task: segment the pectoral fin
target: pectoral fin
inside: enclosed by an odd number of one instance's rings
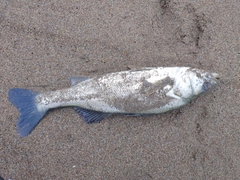
[[[85,108],[74,107],[74,109],[83,119],[86,123],[94,123],[98,122],[111,115],[112,114],[101,112],[95,111],[84,109]]]

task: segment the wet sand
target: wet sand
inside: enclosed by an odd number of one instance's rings
[[[101,1],[65,1],[4,1],[0,3],[0,76],[1,84],[0,95],[1,99],[0,108],[0,174],[5,180],[46,179],[138,179],[144,180],[163,179],[238,179],[240,175],[240,72],[240,1],[189,1],[165,0],[117,1],[113,0]],[[69,87],[68,77],[75,76],[92,76],[129,69],[129,67],[145,67],[148,66],[189,66],[220,74],[219,85],[183,108],[166,113],[157,115],[140,117],[129,117],[114,115],[99,123],[90,125],[83,122],[72,108],[63,108],[50,111],[31,134],[25,138],[20,138],[16,129],[18,110],[8,102],[8,89],[15,87],[25,88],[41,92]]]

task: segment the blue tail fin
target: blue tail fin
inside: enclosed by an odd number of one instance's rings
[[[24,89],[14,88],[9,90],[8,94],[10,102],[17,107],[20,113],[20,116],[19,116],[17,125],[18,131],[21,137],[24,137],[31,133],[31,131],[35,128],[42,118],[45,115],[46,111],[39,111],[36,106],[35,99],[36,95],[38,95],[38,93],[28,90]]]

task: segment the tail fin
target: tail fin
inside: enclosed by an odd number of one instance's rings
[[[15,88],[9,90],[8,94],[10,102],[17,107],[20,113],[20,115],[18,119],[17,128],[19,133],[21,137],[24,137],[31,133],[31,131],[35,128],[42,118],[45,115],[46,111],[39,111],[36,106],[35,99],[35,98],[39,93],[34,92],[30,90]]]

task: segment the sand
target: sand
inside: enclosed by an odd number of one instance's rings
[[[205,0],[201,1],[181,0],[164,0],[118,1],[114,0],[98,1],[94,0],[84,1],[13,1],[1,0],[0,7],[0,78],[1,83],[0,96],[0,176],[6,180],[47,179],[136,179],[140,180],[163,179],[238,179],[240,175],[240,64],[240,2],[236,0],[229,1],[219,0]],[[24,138],[20,138],[16,129],[18,111],[8,100],[8,89],[15,87],[25,88],[41,92],[69,87],[68,77],[75,76],[92,76],[129,69],[129,67],[144,67],[146,66],[189,66],[221,74],[219,84],[213,89],[181,109],[158,115],[139,117],[129,117],[114,115],[99,123],[90,125],[83,122],[72,108],[63,108],[50,111],[31,134]]]

